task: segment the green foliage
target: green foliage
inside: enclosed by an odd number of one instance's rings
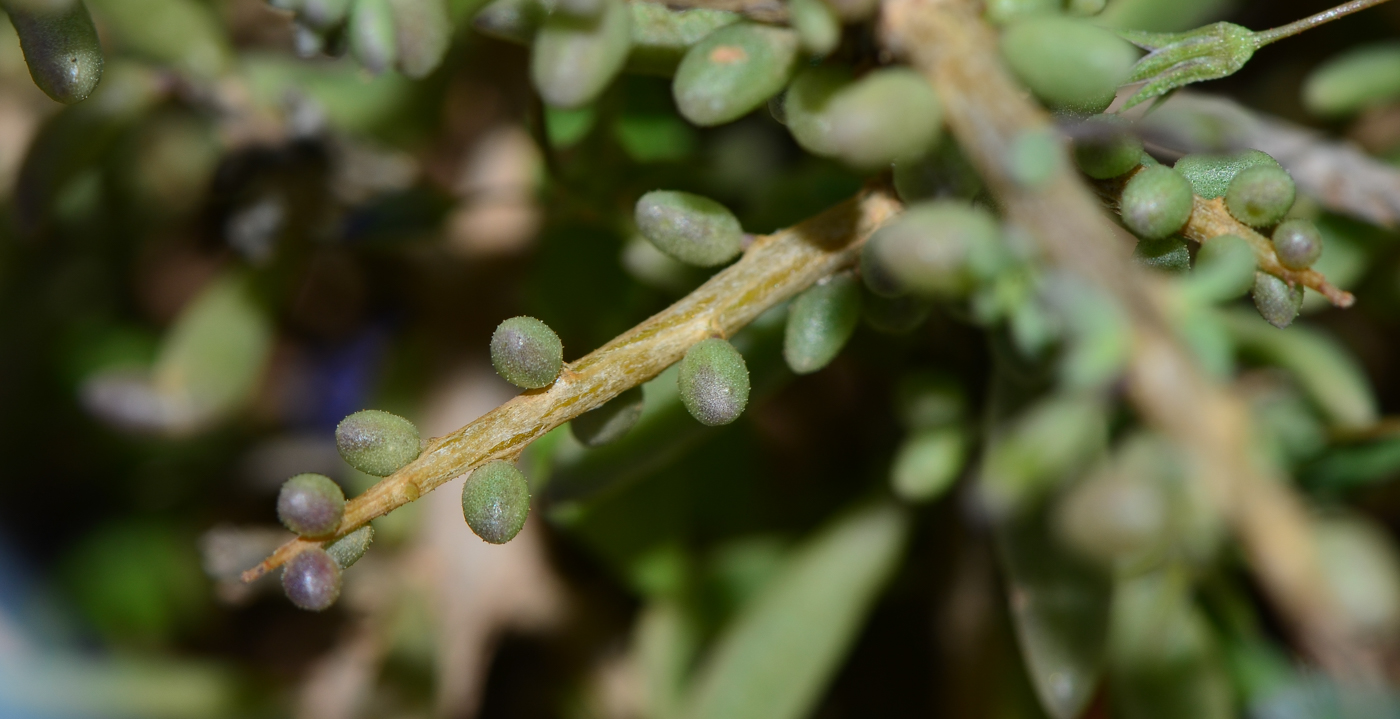
[[[889,288],[935,297],[959,297],[971,292],[976,282],[990,278],[1005,262],[999,230],[994,219],[984,211],[957,202],[941,201],[914,205],[894,221],[882,227],[869,241],[868,262],[863,260],[862,266],[877,266],[866,280],[866,285],[890,295]]]
[[[1235,154],[1188,154],[1177,160],[1173,168],[1188,180],[1195,194],[1206,199],[1211,199],[1225,196],[1232,181],[1241,171],[1258,166],[1269,166],[1281,169],[1277,162],[1266,154],[1257,150],[1246,150]]]
[[[1295,286],[1271,274],[1257,271],[1252,292],[1252,297],[1260,315],[1271,324],[1280,329],[1288,327],[1299,312],[1303,301],[1304,289],[1300,286]]]
[[[1146,239],[1159,239],[1164,238],[1180,230],[1189,218],[1193,207],[1192,186],[1181,173],[1163,166],[1144,167],[1132,177],[1124,188],[1121,198],[1121,212],[1124,223],[1135,233]]]
[[[392,474],[419,456],[421,438],[417,427],[409,420],[381,410],[362,410],[347,417],[338,424],[335,431],[336,444],[342,458],[354,468],[367,474],[383,477]]]
[[[717,426],[731,423],[739,417],[747,406],[750,393],[749,371],[743,357],[733,345],[723,339],[709,338],[692,346],[681,361],[676,379],[681,399],[689,413],[698,421],[707,426]]]
[[[757,596],[747,603],[718,639],[714,649],[697,671],[685,715],[699,719],[797,719],[808,714],[854,638],[866,614],[893,572],[904,545],[909,520],[890,506],[873,506],[840,518],[798,548]]]
[[[349,568],[361,559],[374,540],[375,530],[372,525],[365,525],[356,530],[325,546],[325,550],[342,570]]]
[[[741,22],[720,28],[706,36],[687,51],[676,71],[673,92],[677,108],[683,117],[698,126],[712,126],[733,121],[759,107],[786,85],[797,65],[799,42],[796,33],[786,29],[745,22]]]
[[[1078,129],[1074,146],[1075,158],[1081,171],[1094,179],[1108,179],[1120,176],[1137,167],[1143,151],[1142,142],[1131,130],[1127,123],[1116,115],[1105,115],[1088,118]]]
[[[1037,95],[1053,106],[1079,107],[1088,104],[1099,105],[1101,111],[1111,100],[1117,87],[1127,80],[1137,54],[1130,45],[1109,31],[1082,20],[1051,15],[1034,17],[1009,26],[1001,36],[1001,52],[1011,71]]]
[[[464,482],[461,501],[464,516],[468,525],[478,537],[491,544],[504,544],[514,538],[524,526],[530,512],[530,491],[529,484],[523,473],[512,463],[500,460],[493,460],[473,471]]]
[[[897,497],[908,502],[927,502],[938,498],[951,487],[965,465],[968,441],[961,428],[953,426],[927,429],[917,432],[904,440],[896,451],[890,473],[891,488]]]
[[[1212,239],[1203,245],[1197,255],[1196,264],[1185,288],[1189,294],[1207,302],[1223,301],[1240,297],[1251,289],[1255,281],[1256,261],[1254,251],[1245,240],[1234,235],[1222,235]]]
[[[324,549],[313,547],[298,554],[285,565],[282,576],[282,583],[285,594],[292,603],[301,609],[318,612],[330,608],[339,598],[342,585],[342,571],[340,566]]]
[[[1173,234],[1162,238],[1152,239],[1144,237],[1138,241],[1134,248],[1133,257],[1136,262],[1144,266],[1168,273],[1179,274],[1187,272],[1190,268],[1190,252],[1184,240],[1178,235]]]
[[[347,30],[351,52],[357,61],[370,72],[376,75],[384,72],[391,67],[397,55],[397,40],[393,13],[388,0],[354,0]]]
[[[630,13],[625,2],[618,0],[605,0],[602,13],[596,17],[579,17],[559,13],[546,20],[535,37],[531,57],[531,77],[535,87],[547,105],[563,108],[579,108],[595,100],[622,69],[630,47]]]
[[[9,2],[5,7],[19,37],[26,61],[35,84],[54,100],[69,104],[86,99],[93,91],[102,77],[104,60],[96,29],[84,3],[80,0],[67,7],[54,10],[24,8]]]
[[[841,21],[834,8],[824,0],[793,0],[789,5],[792,27],[797,32],[802,47],[808,54],[819,57],[826,56],[836,49],[841,39]]]
[[[834,67],[819,66],[805,71],[795,79],[784,100],[786,121],[795,138],[806,149],[815,154],[838,158],[858,168],[872,168],[903,160],[911,160],[924,155],[937,140],[942,122],[942,105],[925,79],[913,70],[897,68],[876,70],[856,80],[851,79],[848,71]]]
[[[303,473],[290,478],[283,484],[278,497],[277,508],[279,519],[290,530],[302,536],[318,537],[333,534],[340,523],[344,512],[345,498],[341,489],[329,476],[313,473]]]
[[[654,190],[643,195],[636,204],[635,219],[639,232],[660,250],[685,263],[702,267],[711,267],[729,262],[742,252],[744,232],[737,218],[723,205],[708,198],[690,193],[664,190]]]
[[[791,305],[786,326],[783,351],[788,367],[798,374],[808,374],[824,368],[839,353],[856,329],[860,316],[861,298],[859,281],[848,271],[824,279],[798,296]]]
[[[502,378],[519,387],[527,389],[538,389],[552,384],[561,371],[563,347],[559,336],[545,323],[533,317],[521,316],[504,320],[494,331],[490,343],[491,361],[496,371]]]
[[[1227,77],[1242,68],[1262,44],[1256,33],[1236,24],[1220,22],[1187,32],[1177,33],[1157,33],[1125,30],[1119,32],[1123,37],[1149,53],[1134,65],[1128,82],[1145,82],[1141,89],[1129,99],[1125,107],[1130,107],[1166,94],[1189,84]]]
[[[1314,68],[1309,74],[1302,87],[1302,101],[1311,112],[1328,117],[1349,115],[1380,104],[1400,95],[1400,44],[1386,43],[1352,48]]]

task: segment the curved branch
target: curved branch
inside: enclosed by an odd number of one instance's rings
[[[715,334],[729,336],[770,308],[791,297],[823,277],[854,263],[865,240],[881,225],[900,211],[901,205],[886,188],[874,188],[793,227],[755,240],[739,262],[720,272],[681,300],[591,353],[567,365],[555,383],[548,388],[526,392],[449,435],[433,439],[419,458],[348,502],[337,536],[344,535],[492,459],[513,459],[531,442],[575,417],[652,378],[682,358],[691,345]],[[295,539],[284,544],[260,564],[241,575],[249,583],[323,540]]]

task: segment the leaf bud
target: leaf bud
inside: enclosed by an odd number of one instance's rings
[[[731,423],[741,415],[747,405],[750,392],[750,380],[747,366],[741,354],[727,341],[717,338],[710,338],[693,345],[680,362],[677,379],[680,396],[685,407],[696,420],[708,426],[718,426]]]
[[[363,556],[373,541],[375,532],[373,526],[367,524],[326,546],[325,550],[341,569],[348,569]]]
[[[703,267],[711,267],[726,263],[742,252],[744,234],[738,219],[724,205],[703,196],[679,191],[657,190],[646,193],[638,200],[635,210],[635,220],[642,235],[663,252],[687,264]]]
[[[329,476],[313,473],[302,473],[285,481],[278,496],[277,510],[280,521],[290,530],[301,536],[312,537],[332,535],[339,525],[344,513],[345,499],[342,490]]]
[[[512,463],[501,460],[493,460],[473,471],[464,482],[462,496],[462,508],[467,524],[478,537],[492,544],[504,544],[514,538],[524,526],[530,510],[529,484],[522,472]]]
[[[335,432],[336,444],[342,458],[354,468],[367,474],[380,477],[389,476],[418,457],[420,453],[420,434],[416,426],[405,418],[380,410],[362,410],[348,416],[339,423]]]
[[[1149,239],[1159,239],[1175,233],[1185,225],[1191,215],[1193,204],[1191,185],[1181,174],[1170,168],[1162,166],[1145,168],[1134,175],[1123,189],[1120,204],[1121,215],[1128,228],[1140,236]]]
[[[322,611],[333,605],[340,595],[342,578],[342,568],[326,551],[319,547],[312,547],[294,556],[284,567],[282,581],[285,594],[292,603],[300,608],[311,611]]]

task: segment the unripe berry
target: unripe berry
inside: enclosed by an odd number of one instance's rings
[[[1195,194],[1205,199],[1211,199],[1224,196],[1233,178],[1244,170],[1258,166],[1280,167],[1272,157],[1260,151],[1251,149],[1232,154],[1188,154],[1177,160],[1173,167],[1189,181]]]
[[[524,526],[530,510],[530,496],[528,482],[522,472],[512,463],[500,460],[494,460],[473,471],[464,482],[462,496],[462,508],[467,524],[478,537],[492,544],[503,544],[514,538]]]
[[[699,126],[711,126],[733,121],[761,106],[786,85],[796,66],[799,42],[796,33],[787,29],[747,22],[742,22],[716,30],[688,50],[677,69],[672,88],[678,110],[684,118]]]
[[[1051,15],[1034,17],[1014,24],[1003,32],[1000,45],[1002,56],[1015,75],[1038,96],[1053,106],[1080,105],[1090,102],[1098,103],[1106,96],[1110,99],[1118,86],[1127,80],[1132,66],[1137,59],[1137,51],[1127,42],[1110,31],[1083,20]]]
[[[750,381],[747,366],[741,354],[726,340],[711,337],[692,346],[680,363],[677,377],[679,392],[683,403],[691,415],[702,424],[716,426],[731,423],[741,415],[747,404],[750,391]]]
[[[1280,263],[1288,269],[1305,270],[1318,260],[1322,251],[1322,237],[1315,225],[1307,220],[1295,219],[1281,223],[1274,231],[1272,237],[1274,248]]]
[[[397,41],[392,12],[388,0],[355,0],[347,29],[350,49],[356,60],[372,74],[380,74],[392,65],[397,53]]]
[[[326,551],[342,569],[348,569],[363,556],[373,541],[375,532],[371,525],[367,524],[324,547]]]
[[[799,295],[791,305],[785,331],[783,354],[788,366],[797,374],[809,374],[826,366],[840,351],[852,335],[860,318],[860,287],[851,272],[843,272],[821,281]]]
[[[362,410],[346,417],[337,427],[335,433],[337,447],[342,458],[354,468],[367,474],[383,477],[392,474],[418,457],[420,453],[420,434],[415,425],[405,418],[380,410]]]
[[[1267,227],[1280,221],[1292,206],[1296,195],[1296,186],[1290,175],[1281,168],[1268,165],[1258,165],[1242,171],[1234,177],[1229,186],[1225,198],[1226,207],[1237,220],[1254,227]]]
[[[685,263],[702,267],[711,267],[726,263],[741,253],[744,233],[738,219],[723,205],[703,196],[678,191],[657,190],[644,194],[638,201],[635,210],[635,218],[639,231],[660,250]]]
[[[322,611],[333,605],[338,598],[341,590],[342,569],[327,552],[319,547],[314,547],[294,556],[284,567],[282,581],[285,594],[297,607],[312,611]]]
[[[1162,166],[1144,168],[1132,177],[1122,191],[1120,204],[1121,216],[1130,230],[1144,238],[1157,239],[1173,234],[1184,226],[1192,213],[1193,201],[1191,184],[1173,169]]]
[[[1142,141],[1131,130],[1127,122],[1116,116],[1100,116],[1092,117],[1080,124],[1075,136],[1074,151],[1076,161],[1082,172],[1094,179],[1108,179],[1120,176],[1137,167],[1143,151]]]
[[[494,331],[490,344],[490,350],[493,367],[500,376],[516,386],[527,389],[534,389],[547,386],[554,382],[562,367],[562,343],[557,334],[543,322],[533,317],[521,316],[504,320]]]
[[[598,447],[621,438],[635,425],[641,416],[644,406],[644,395],[641,387],[634,387],[623,392],[606,403],[573,419],[570,424],[572,434],[581,444],[591,447]]]
[[[1271,324],[1281,329],[1289,326],[1300,310],[1305,295],[1302,286],[1294,287],[1276,276],[1262,272],[1256,272],[1252,294],[1254,302],[1261,316]]]
[[[279,494],[277,509],[280,520],[287,528],[301,536],[316,537],[333,534],[339,525],[344,512],[345,500],[342,490],[332,479],[324,475],[312,473],[304,473],[291,478],[284,483]]]
[[[869,241],[873,260],[897,286],[926,296],[960,297],[971,291],[977,282],[991,277],[1003,262],[1000,231],[995,220],[986,211],[957,202],[936,201],[912,206],[902,215],[879,229]]]
[[[545,103],[553,107],[576,108],[585,105],[598,97],[622,68],[630,48],[630,12],[626,3],[619,0],[605,0],[605,7],[599,17],[577,18],[559,12],[549,17],[536,35],[531,51],[530,71],[532,80]]]
[[[59,102],[71,104],[86,99],[101,79],[104,60],[96,29],[84,3],[78,0],[65,8],[53,10],[29,10],[7,5],[10,19],[19,37],[22,51],[34,83],[50,97]]]

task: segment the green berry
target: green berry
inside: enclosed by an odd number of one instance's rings
[[[896,285],[926,296],[959,297],[971,291],[977,283],[993,276],[1002,263],[1001,234],[995,219],[986,211],[953,201],[934,201],[913,206],[893,221],[880,228],[871,239],[873,258]]]
[[[355,0],[347,29],[351,53],[364,68],[376,75],[386,71],[393,63],[398,50],[392,12],[388,0]]]
[[[367,524],[326,546],[325,550],[341,569],[348,569],[362,557],[373,542],[375,531],[371,525]]]
[[[791,305],[785,331],[783,354],[788,365],[796,374],[809,374],[826,366],[841,350],[854,332],[860,317],[861,286],[850,272],[844,272],[822,280],[799,295]]]
[[[716,30],[688,50],[678,67],[672,87],[676,105],[682,116],[696,125],[712,126],[735,120],[761,106],[786,85],[797,64],[799,40],[792,30],[742,21]]]
[[[932,311],[933,301],[926,298],[909,295],[893,297],[882,296],[872,292],[863,296],[861,306],[862,318],[868,326],[881,333],[894,335],[905,334],[914,330],[924,323]]]
[[[1120,176],[1137,167],[1143,152],[1143,144],[1136,134],[1132,132],[1127,122],[1116,116],[1100,116],[1092,117],[1080,124],[1076,133],[1074,146],[1075,158],[1082,172],[1094,179],[1108,179]]]
[[[717,426],[731,423],[741,415],[747,405],[750,391],[750,381],[747,366],[741,354],[728,341],[711,337],[692,346],[680,363],[677,377],[679,392],[684,406],[695,419],[708,426]]]
[[[788,4],[790,16],[790,24],[797,33],[802,47],[808,54],[819,57],[828,55],[839,45],[841,38],[841,22],[834,9],[824,0],[791,0]]]
[[[309,611],[322,611],[333,605],[341,593],[342,569],[326,551],[318,547],[313,547],[294,556],[284,567],[282,581],[285,594],[296,606]]]
[[[1196,257],[1196,264],[1191,274],[1189,282],[1193,292],[1207,301],[1223,301],[1237,298],[1248,292],[1255,282],[1256,258],[1253,250],[1245,240],[1235,235],[1222,235],[1213,238],[1203,244]]]
[[[944,427],[920,432],[906,439],[896,452],[890,475],[891,485],[897,497],[912,502],[923,502],[935,499],[950,488],[964,465],[966,452],[966,443],[961,430],[956,427]]]
[[[389,476],[419,456],[421,439],[418,429],[409,420],[381,410],[362,410],[347,417],[338,424],[335,433],[337,447],[343,459],[355,469],[374,476]]]
[[[1225,195],[1234,177],[1244,170],[1258,166],[1280,167],[1272,157],[1258,150],[1246,150],[1235,154],[1188,154],[1177,160],[1173,167],[1189,181],[1195,194],[1205,199],[1214,199]]]
[[[1279,222],[1293,205],[1296,193],[1296,187],[1290,175],[1281,168],[1268,165],[1260,165],[1243,170],[1234,177],[1229,186],[1225,198],[1226,206],[1231,215],[1245,224],[1255,227],[1266,227]]]
[[[744,234],[737,218],[723,205],[703,196],[678,191],[656,190],[643,195],[638,201],[635,210],[635,220],[639,230],[652,244],[667,254],[687,264],[703,267],[711,267],[726,263],[742,252]]]
[[[1104,96],[1111,96],[1128,77],[1138,54],[1132,45],[1111,31],[1084,20],[1054,15],[1041,15],[1018,22],[1006,29],[1001,37],[1001,54],[1013,73],[1037,95],[1051,105],[1081,105],[1087,102],[1100,102]]]
[[[330,478],[324,475],[312,473],[304,473],[291,478],[284,483],[279,494],[277,509],[280,520],[287,528],[301,536],[318,537],[333,534],[339,525],[344,513],[345,497],[340,487]]]
[[[623,0],[605,0],[605,9],[597,18],[580,18],[558,13],[548,18],[537,34],[532,48],[530,69],[532,81],[547,105],[563,108],[578,108],[595,100],[623,68],[630,46],[630,11]]]
[[[1191,185],[1182,175],[1170,168],[1158,166],[1145,168],[1132,177],[1122,191],[1120,206],[1121,215],[1127,227],[1139,236],[1150,239],[1163,238],[1176,232],[1184,226],[1192,213],[1193,201]]]
[[[503,544],[514,538],[524,526],[530,510],[530,495],[528,482],[522,472],[512,463],[500,460],[494,460],[476,469],[464,482],[462,496],[462,508],[467,524],[478,537],[492,544]]]
[[[1290,325],[1300,310],[1305,293],[1300,285],[1296,287],[1273,275],[1262,272],[1256,272],[1252,294],[1254,302],[1261,316],[1271,324],[1281,329]]]
[[[1190,252],[1184,240],[1178,234],[1158,239],[1140,239],[1134,250],[1134,260],[1144,266],[1170,273],[1184,273],[1190,269]]]
[[[644,406],[644,395],[641,387],[634,387],[623,392],[606,403],[577,417],[570,422],[572,434],[582,444],[589,447],[598,447],[617,440],[627,433],[640,419]]]
[[[1308,220],[1295,219],[1283,222],[1276,227],[1272,235],[1273,245],[1280,264],[1289,269],[1298,270],[1305,270],[1318,260],[1322,251],[1322,237],[1316,226]]]
[[[19,37],[22,51],[34,83],[50,97],[58,102],[70,104],[86,99],[101,79],[104,60],[96,29],[84,3],[78,0],[65,8],[56,10],[27,10],[9,4],[9,17]]]
[[[538,389],[552,384],[562,368],[562,343],[557,334],[543,322],[533,317],[521,316],[504,320],[494,331],[490,344],[492,364],[498,374],[512,384],[525,389]]]

